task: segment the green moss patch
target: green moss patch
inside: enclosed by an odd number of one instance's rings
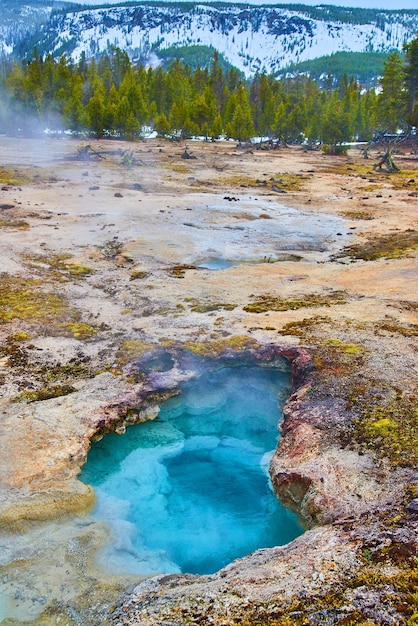
[[[382,258],[391,259],[395,259],[403,257],[418,250],[418,232],[411,229],[406,230],[375,237],[363,243],[353,244],[349,246],[345,246],[341,252],[333,257],[335,259],[346,257],[350,257],[357,260],[373,261]]]
[[[325,295],[319,294],[308,294],[296,299],[286,299],[279,297],[268,295],[263,295],[257,298],[254,302],[249,304],[244,307],[245,311],[253,313],[263,313],[269,311],[278,311],[297,310],[302,308],[319,307],[329,307],[335,305],[346,303],[346,294],[341,291],[336,291]]]
[[[137,359],[142,355],[151,350],[155,348],[155,345],[148,342],[145,342],[139,339],[134,339],[130,340],[126,340],[121,343],[116,353],[116,357],[118,365],[122,366],[133,361]]]
[[[22,331],[14,333],[7,338],[7,343],[13,344],[14,343],[18,343],[27,341],[31,339],[31,335],[25,331]]]
[[[92,337],[98,333],[98,328],[94,327],[89,324],[83,322],[77,321],[70,321],[65,324],[63,328],[75,338],[78,339],[87,339]]]
[[[137,271],[133,271],[130,275],[130,281],[139,280],[146,278],[148,275],[148,273],[144,271],[140,270],[135,270]]]
[[[72,257],[70,253],[61,253],[63,254],[37,255],[26,255],[25,258],[26,265],[32,269],[41,270],[51,279],[60,282],[74,278],[81,278],[93,274],[95,270],[87,266],[69,262]]]
[[[414,337],[418,336],[418,325],[414,324],[405,325],[398,323],[394,322],[383,322],[374,324],[376,334],[386,333],[395,334],[399,334],[406,337]]]
[[[379,402],[364,406],[360,417],[355,424],[355,439],[360,442],[363,447],[375,451],[381,456],[388,458],[391,464],[395,466],[418,466],[418,397],[398,391],[394,397],[385,402]]]
[[[380,606],[398,619],[397,623],[412,626],[417,625],[418,613],[416,587],[418,580],[418,568],[412,564],[408,567],[396,568],[392,574],[386,574],[373,566],[362,569],[357,577],[349,578],[341,583],[336,583],[333,589],[315,594],[311,593],[302,598],[296,598],[290,606],[274,608],[273,615],[268,615],[268,608],[265,617],[241,622],[242,626],[305,626],[312,623],[320,624],[325,623],[349,626],[381,626],[381,621],[376,622],[369,617],[373,613],[367,605],[356,608],[350,600],[350,591],[354,589],[363,588],[380,600]],[[311,621],[314,616],[318,619]]]
[[[418,330],[415,325],[404,325],[385,320],[380,323],[360,324],[347,322],[338,325],[327,317],[315,316],[286,324],[278,333],[295,335],[310,346],[316,371],[310,393],[317,398],[333,396],[345,400],[347,410],[353,414],[353,421],[338,434],[343,446],[373,452],[380,457],[384,457],[394,466],[415,467],[418,463],[418,396],[413,390],[412,380],[402,383],[403,378],[395,377],[391,380],[368,368],[369,348],[360,341],[362,337],[374,345],[373,334],[385,336],[381,358],[387,369],[391,368],[391,345],[396,350],[397,334],[407,338],[416,336]]]
[[[71,394],[76,390],[73,386],[65,384],[61,385],[56,385],[37,390],[32,390],[23,392],[15,397],[15,401],[25,400],[27,403],[38,401],[42,401]]]
[[[0,324],[6,324],[18,320],[23,321],[31,325],[31,331],[34,335],[45,334],[51,336],[61,335],[66,336],[72,336],[78,339],[87,339],[97,334],[98,330],[105,330],[106,328],[93,326],[82,321],[80,311],[70,306],[68,300],[64,295],[44,289],[45,281],[37,279],[25,279],[17,276],[1,275],[0,280]]]
[[[418,174],[416,170],[406,170],[402,170],[391,174],[388,178],[390,182],[393,189],[405,189],[412,192],[418,190]]]
[[[14,186],[24,184],[30,182],[32,178],[29,173],[19,169],[15,168],[6,167],[2,166],[0,169],[0,184],[12,185]]]
[[[375,219],[373,215],[370,211],[360,210],[356,210],[358,211],[348,211],[344,213],[344,217],[354,220],[371,220]]]
[[[309,318],[305,318],[301,320],[287,323],[278,332],[279,334],[284,335],[291,335],[299,337],[304,339],[308,339],[311,335],[315,327],[321,324],[331,323],[331,318],[324,316],[314,316]]]
[[[209,342],[200,342],[188,341],[183,344],[184,347],[194,353],[206,357],[218,357],[228,350],[232,350],[236,352],[243,352],[254,348],[258,345],[256,340],[250,337],[238,335],[227,338],[223,338]]]
[[[343,354],[364,354],[364,348],[358,344],[350,343],[343,342],[342,340],[335,338],[330,338],[323,341],[323,345],[331,347]]]
[[[234,310],[238,306],[234,304],[224,303],[202,303],[195,300],[191,306],[191,311],[201,313],[223,310]]]
[[[61,270],[73,277],[83,277],[91,274],[95,272],[95,270],[87,266],[72,263],[70,264],[66,264]]]
[[[324,391],[328,382],[330,385],[335,378],[338,386],[343,382],[337,379],[353,376],[354,381],[356,378],[356,371],[363,365],[365,350],[361,345],[346,342],[332,338],[321,341],[320,345],[316,346],[312,351],[314,358],[314,364],[318,371],[318,385],[324,384]],[[356,379],[355,387],[358,391],[358,382]],[[346,389],[348,393],[349,385],[347,380]]]
[[[50,324],[55,325],[68,317],[68,304],[64,296],[50,291],[43,290],[43,281],[16,277],[4,276],[0,278],[0,324],[9,322],[16,319],[45,324]]]

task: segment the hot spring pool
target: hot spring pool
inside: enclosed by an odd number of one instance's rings
[[[238,265],[243,262],[238,260],[236,261],[230,260],[219,257],[217,258],[209,258],[199,263],[197,266],[198,267],[203,269],[216,270],[228,269],[236,265]]]
[[[99,557],[101,564],[115,572],[129,572],[145,575],[179,572],[206,574],[215,572],[233,560],[257,549],[287,543],[302,532],[295,516],[280,505],[270,486],[268,472],[269,461],[277,443],[277,424],[281,414],[281,402],[278,398],[285,396],[289,387],[289,375],[274,369],[251,367],[225,367],[205,374],[181,385],[182,394],[164,403],[157,420],[132,426],[122,436],[111,433],[93,445],[80,479],[96,488],[97,504],[92,516],[109,524],[110,532],[109,541]]]

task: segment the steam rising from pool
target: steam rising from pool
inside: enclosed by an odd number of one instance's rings
[[[280,416],[281,400],[288,390],[289,380],[288,374],[272,369],[249,367],[231,367],[209,372],[181,386],[182,394],[164,403],[156,421],[131,426],[123,436],[111,434],[93,445],[81,478],[95,487],[97,495],[95,518],[108,522],[111,532],[109,544],[100,556],[101,563],[108,569],[146,575],[175,572],[213,573],[233,560],[257,549],[287,543],[302,532],[294,515],[280,505],[271,488],[268,475],[268,464],[277,442],[277,424]]]

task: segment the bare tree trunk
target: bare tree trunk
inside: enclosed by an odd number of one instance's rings
[[[392,157],[391,150],[388,149],[381,158],[378,163],[374,164],[374,166],[373,166],[375,170],[377,169],[381,170],[383,166],[386,166],[388,171],[391,172],[398,172],[400,171],[396,164],[394,162]]]

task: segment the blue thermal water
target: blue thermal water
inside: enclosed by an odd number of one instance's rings
[[[181,386],[182,394],[165,402],[156,421],[131,426],[123,436],[110,434],[93,445],[81,477],[83,481],[94,486],[98,498],[94,517],[109,523],[111,530],[110,540],[100,559],[114,571],[126,571],[147,575],[172,572],[213,573],[233,560],[257,549],[287,543],[302,532],[294,515],[280,505],[271,488],[268,476],[268,464],[277,442],[277,424],[280,416],[278,398],[288,388],[289,376],[274,369],[242,367],[232,367],[209,372]]]
[[[235,261],[229,260],[222,258],[209,258],[199,264],[198,267],[200,268],[212,270],[218,270],[227,269],[235,265],[239,265],[241,261]]]

